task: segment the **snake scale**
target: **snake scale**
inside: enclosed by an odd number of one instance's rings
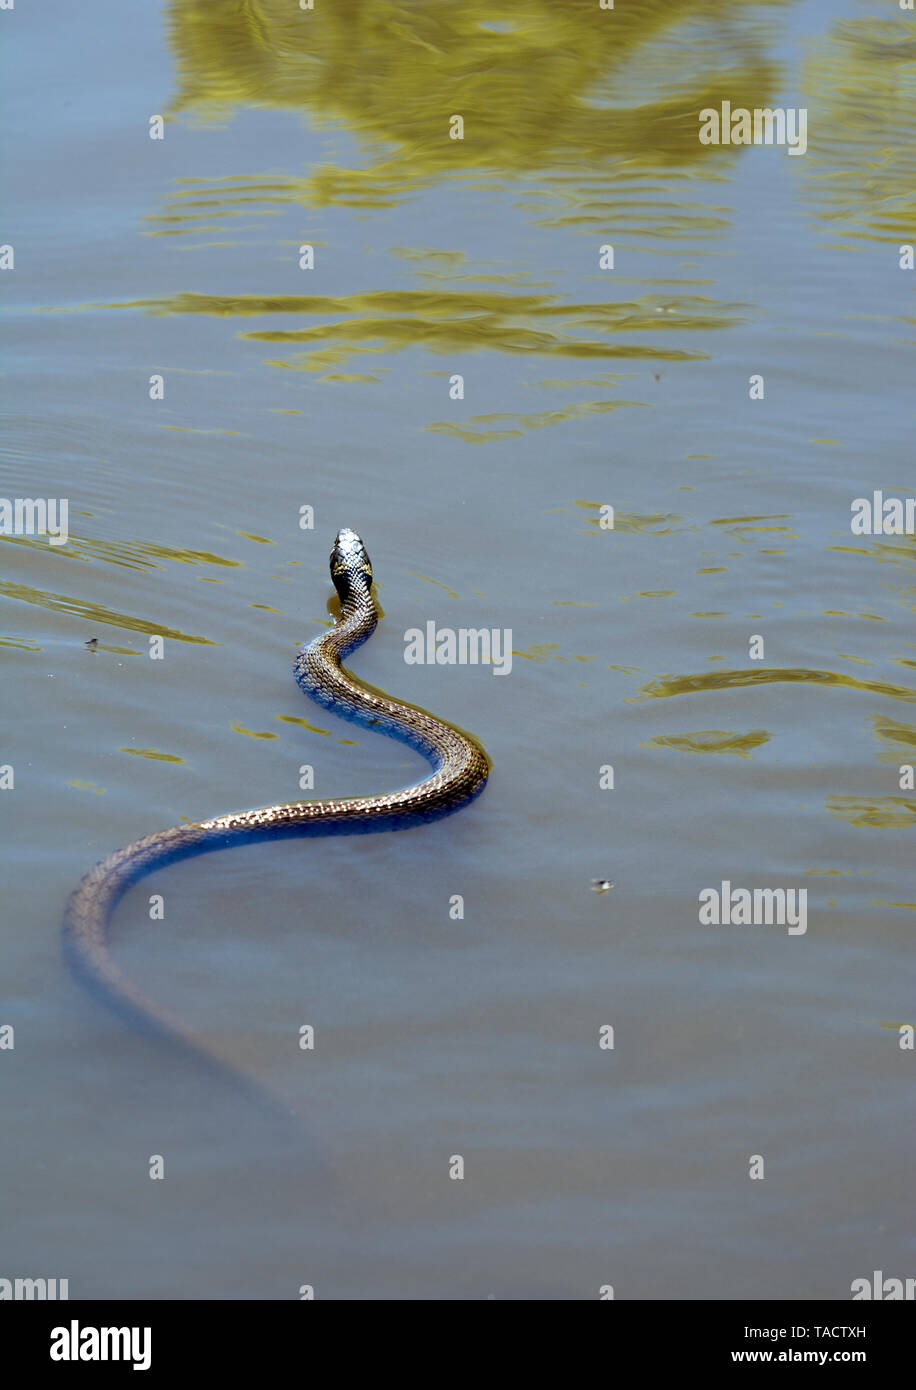
[[[336,713],[413,746],[429,760],[433,771],[421,781],[398,792],[353,798],[302,801],[229,814],[152,833],[105,857],[82,879],[69,898],[64,918],[63,937],[65,957],[79,979],[136,1027],[186,1049],[224,1071],[226,1067],[202,1043],[147,998],[118,967],[108,951],[109,926],[116,904],[131,884],[169,862],[237,844],[302,833],[348,833],[403,828],[452,813],[482,791],[491,768],[487,753],[474,738],[410,704],[393,700],[354,677],[341,662],[371,635],[381,617],[374,594],[371,561],[359,536],[347,527],[339,532],[330,556],[331,575],[341,606],[333,626],[302,649],[295,664],[296,681],[307,695]]]

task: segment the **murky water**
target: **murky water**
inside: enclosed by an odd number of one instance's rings
[[[0,536],[3,721],[3,962],[0,1022],[16,1031],[1,1055],[2,1276],[68,1277],[71,1297],[317,1297],[594,1298],[609,1283],[619,1298],[846,1298],[856,1276],[916,1274],[912,1211],[912,1061],[899,1027],[913,1021],[913,837],[916,797],[900,780],[916,744],[916,552],[912,535],[852,535],[851,502],[876,490],[906,498],[912,475],[914,278],[899,261],[915,230],[914,17],[875,3],[617,3],[322,3],[309,13],[279,0],[80,8],[58,1],[7,13],[7,291],[2,496],[69,498],[69,541]],[[300,766],[314,767],[316,797],[395,788],[424,772],[418,755],[306,704],[291,676],[295,649],[328,622],[327,550],[339,525],[357,527],[371,552],[386,620],[352,664],[364,678],[475,731],[495,762],[488,791],[461,815],[405,834],[254,846],[175,866],[134,888],[117,911],[113,950],[132,979],[298,1117],[298,1139],[240,1095],[132,1033],[77,988],[59,960],[60,917],[68,892],[97,858],[140,835],[188,819],[299,796]],[[721,103],[808,109],[808,152],[700,145],[697,111]],[[405,631],[426,625],[512,629],[513,668],[405,664]],[[701,924],[697,895],[722,885],[807,890],[807,928]],[[149,894],[164,896],[165,920],[149,921]]]

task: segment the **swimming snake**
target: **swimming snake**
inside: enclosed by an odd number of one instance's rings
[[[85,875],[68,899],[63,926],[64,954],[74,973],[109,1005],[135,1026],[224,1067],[198,1039],[146,997],[119,968],[108,951],[109,926],[116,904],[132,883],[170,862],[237,844],[306,833],[348,833],[403,828],[452,813],[483,790],[491,764],[482,746],[470,735],[407,703],[396,701],[359,681],[341,662],[373,633],[380,616],[374,592],[371,561],[359,536],[347,527],[338,532],[330,557],[331,576],[341,604],[334,624],[301,650],[295,664],[295,679],[306,694],[336,713],[413,746],[427,758],[433,770],[423,780],[400,791],[360,797],[283,803],[229,814],[152,833],[109,855]]]

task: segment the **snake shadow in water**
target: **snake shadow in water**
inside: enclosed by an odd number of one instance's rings
[[[359,797],[283,803],[157,831],[105,857],[80,881],[68,900],[63,923],[63,946],[66,963],[85,986],[135,1028],[240,1089],[251,1102],[289,1117],[291,1111],[265,1087],[223,1060],[190,1031],[143,994],[115,963],[109,951],[109,927],[117,904],[131,884],[172,862],[240,845],[300,835],[361,834],[404,829],[454,813],[479,794],[488,780],[491,762],[483,747],[472,735],[411,704],[395,700],[358,679],[342,665],[343,659],[371,635],[381,617],[373,587],[372,565],[362,541],[352,529],[339,531],[330,556],[331,576],[341,603],[334,625],[300,651],[294,673],[303,691],[330,711],[415,747],[429,760],[432,769],[424,779],[400,791]]]

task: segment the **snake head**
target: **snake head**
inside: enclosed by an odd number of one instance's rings
[[[357,533],[349,528],[341,528],[336,538],[330,556],[330,567],[331,577],[342,603],[346,601],[355,586],[363,587],[367,593],[371,588],[373,578],[371,562],[363,542]]]

